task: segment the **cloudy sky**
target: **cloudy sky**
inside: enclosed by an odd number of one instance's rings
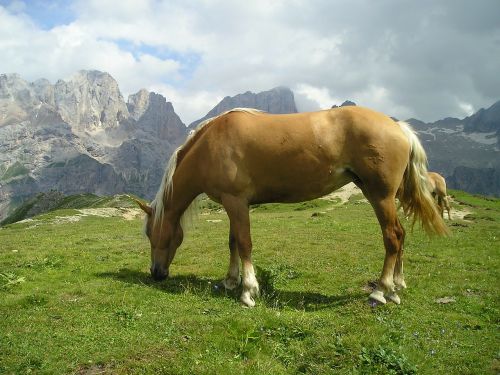
[[[500,0],[344,0],[109,0],[38,0],[10,1],[0,0],[0,73],[18,73],[29,82],[44,77],[53,82],[68,78],[80,69],[95,69],[108,72],[117,80],[125,97],[143,88],[163,94],[186,124],[204,115],[226,95],[232,96],[247,91],[259,92],[278,86],[288,86],[294,91],[299,111],[331,107],[347,99],[403,119],[414,117],[430,122],[448,116],[463,117],[500,99]]]

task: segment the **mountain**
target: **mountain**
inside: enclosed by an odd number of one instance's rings
[[[43,79],[29,83],[16,74],[0,74],[0,221],[16,205],[37,193],[56,189],[66,194],[73,194],[85,192],[99,194],[132,193],[149,198],[153,197],[160,182],[166,162],[175,148],[185,140],[187,129],[175,112],[173,106],[163,96],[142,90],[132,96],[125,102],[117,83],[109,74],[97,71],[81,71],[66,80],[59,80],[54,85]]]
[[[249,91],[232,97],[227,96],[220,102],[202,118],[190,124],[188,129],[195,129],[199,123],[216,116],[224,112],[234,108],[255,108],[269,113],[278,114],[297,113],[297,110],[293,93],[289,88],[283,87],[277,87],[267,91],[261,92],[256,94]]]

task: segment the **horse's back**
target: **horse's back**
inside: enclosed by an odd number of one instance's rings
[[[250,113],[243,111],[230,112],[216,119],[204,135],[205,146],[199,160],[207,185],[207,189],[220,190],[226,188],[251,196],[253,201],[299,201],[315,198],[335,190],[356,178],[369,180],[374,173],[379,173],[379,180],[389,180],[388,176],[396,172],[398,181],[391,181],[391,185],[398,184],[406,166],[409,150],[408,141],[398,125],[386,115],[361,107],[347,107],[315,112],[278,115],[263,113]]]

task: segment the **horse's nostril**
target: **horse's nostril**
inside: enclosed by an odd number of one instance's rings
[[[154,273],[152,276],[155,281],[161,281],[166,279],[166,275],[157,273]]]

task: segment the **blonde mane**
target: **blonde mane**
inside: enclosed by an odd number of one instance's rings
[[[263,113],[263,111],[251,108],[235,108],[205,120],[198,125],[196,129],[191,131],[183,144],[176,149],[168,161],[160,186],[153,201],[151,202],[151,206],[154,210],[154,216],[153,225],[156,226],[162,219],[164,211],[164,197],[172,194],[173,190],[173,176],[177,166],[177,161],[179,152],[182,151],[186,144],[207,125],[216,119],[231,112],[245,112],[251,114]],[[198,205],[194,203],[198,200],[196,198],[184,213],[181,219],[182,223],[184,224],[194,216],[194,210]]]

